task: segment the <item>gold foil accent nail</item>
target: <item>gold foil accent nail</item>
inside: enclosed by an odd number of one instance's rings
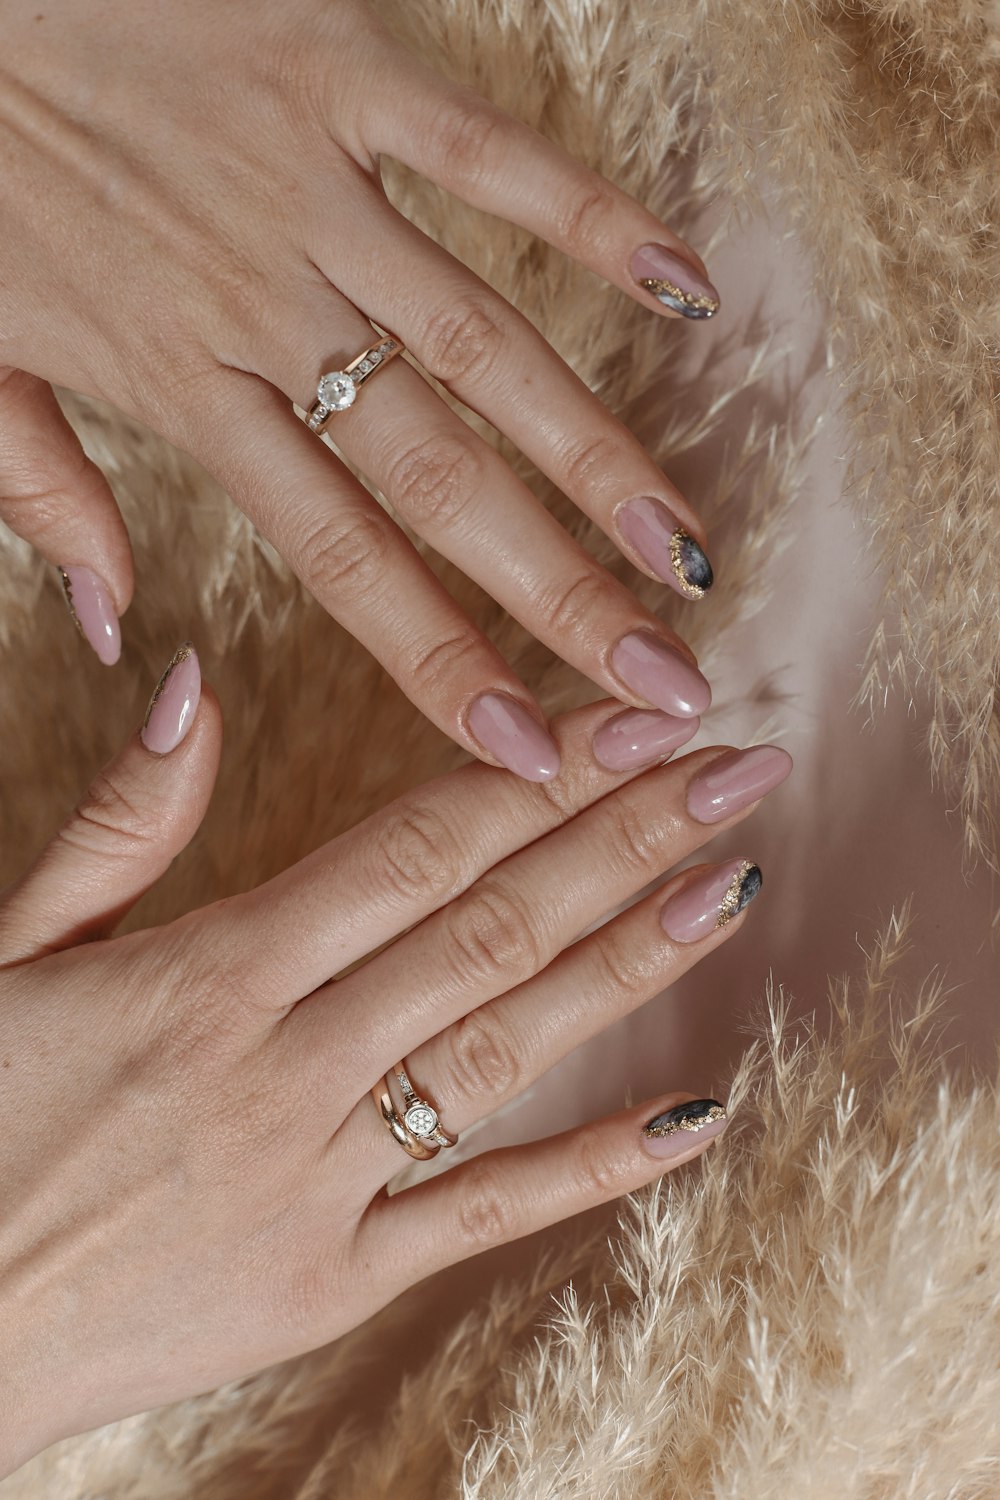
[[[739,905],[743,884],[749,874],[755,867],[752,861],[744,860],[734,874],[721,903],[719,915],[716,924],[716,928],[724,928],[740,910]]]
[[[694,600],[702,599],[707,591],[702,587],[691,582],[686,575],[683,554],[683,544],[693,539],[682,527],[677,527],[671,535],[669,545],[669,551],[672,568],[685,596]]]
[[[665,279],[644,278],[640,280],[640,285],[655,296],[665,294],[687,307],[705,312],[709,316],[719,310],[720,300],[703,293],[698,294],[692,293]]]
[[[67,606],[73,622],[80,635],[87,641],[87,638],[74,606],[71,581],[65,569],[59,566],[58,571],[60,576]]]
[[[165,688],[170,675],[179,664],[190,657],[194,651],[193,642],[187,641],[179,646],[159,679],[149,700],[143,722],[141,727],[144,731],[148,726],[150,718]]]
[[[708,1124],[718,1120],[728,1118],[725,1108],[717,1104],[705,1113],[694,1116],[685,1116],[675,1119],[671,1119],[662,1124],[657,1124],[644,1127],[644,1134],[653,1137],[664,1137],[684,1131],[695,1133]]]

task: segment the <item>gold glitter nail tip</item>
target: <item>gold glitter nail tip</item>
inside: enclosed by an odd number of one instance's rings
[[[186,641],[180,645],[162,673],[150,697],[141,728],[147,728],[152,714],[166,686],[167,682],[175,668],[193,654],[195,648],[191,641]]]
[[[723,928],[759,894],[763,883],[763,875],[760,867],[749,861],[744,860],[734,874],[721,903],[719,915],[716,924],[717,928]]]
[[[642,278],[639,284],[666,306],[688,318],[695,319],[706,319],[716,315],[721,304],[719,298],[710,296],[704,293],[693,293],[682,288],[673,282],[662,278]]]

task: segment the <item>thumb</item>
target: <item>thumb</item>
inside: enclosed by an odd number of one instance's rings
[[[132,558],[126,529],[112,492],[100,469],[87,457],[48,383],[23,371],[0,364],[0,519],[60,569],[69,607],[79,630],[105,664],[112,665],[120,654],[119,617],[130,602],[133,586]]]
[[[0,901],[0,964],[15,964],[107,934],[186,846],[202,822],[214,786],[221,748],[221,716],[215,695],[202,691],[199,664],[195,649],[187,642],[175,655],[155,688],[143,727],[98,776],[80,804],[24,877]]]

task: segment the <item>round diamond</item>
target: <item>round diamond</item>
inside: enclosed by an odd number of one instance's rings
[[[317,388],[317,397],[322,404],[332,411],[341,411],[351,406],[355,400],[357,392],[355,383],[351,376],[343,372],[330,372],[322,377]]]
[[[408,1129],[415,1135],[419,1137],[427,1137],[435,1131],[438,1125],[438,1118],[435,1111],[427,1104],[420,1103],[411,1106],[404,1115],[404,1121]]]

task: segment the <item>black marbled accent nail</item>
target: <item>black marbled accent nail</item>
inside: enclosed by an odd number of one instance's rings
[[[700,1099],[686,1102],[675,1106],[654,1118],[643,1127],[643,1134],[655,1137],[672,1135],[682,1131],[695,1133],[709,1123],[728,1117],[726,1109],[719,1101],[712,1099]]]
[[[721,904],[718,920],[716,926],[720,928],[724,927],[759,894],[763,883],[763,875],[760,867],[748,861],[744,861],[734,875]]]
[[[714,575],[709,559],[697,541],[680,527],[672,536],[670,545],[671,559],[674,571],[685,590],[696,597],[700,597],[711,588],[714,582]]]

